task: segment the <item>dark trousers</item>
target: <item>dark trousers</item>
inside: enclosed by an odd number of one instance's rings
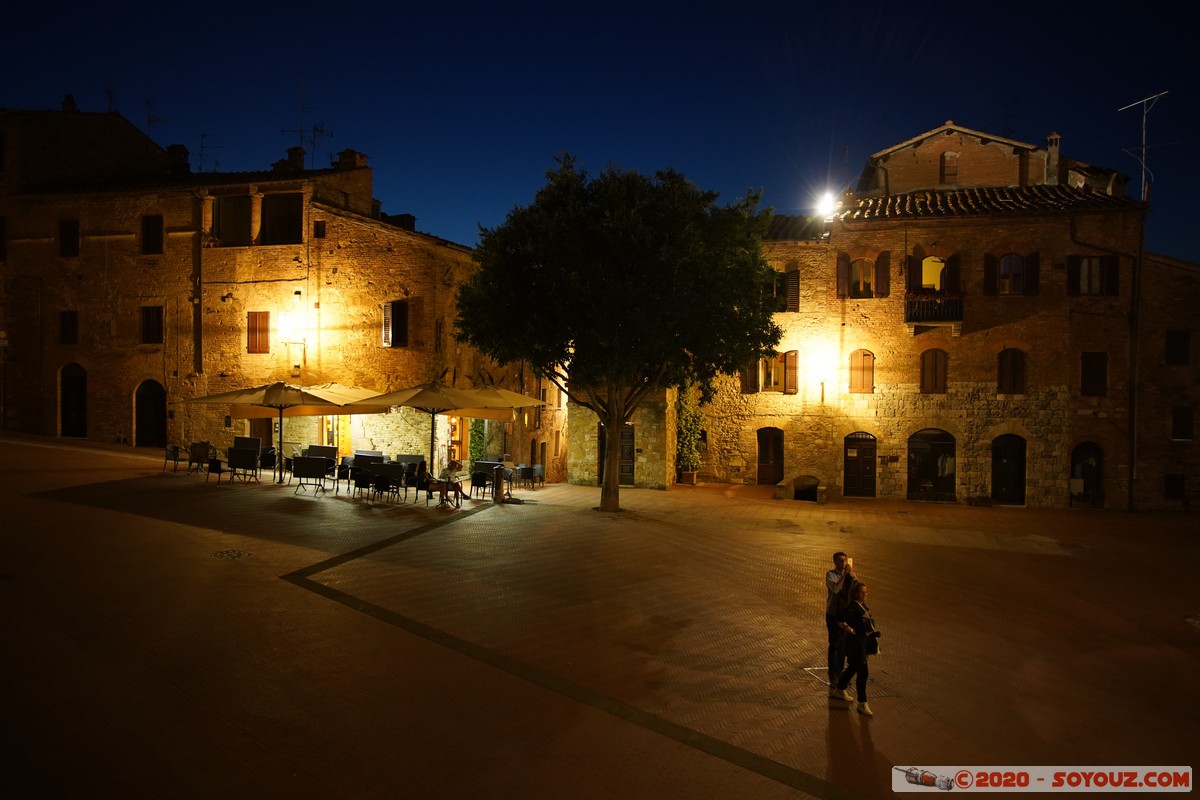
[[[828,679],[829,685],[836,685],[844,667],[845,655],[842,644],[843,632],[839,625],[838,620],[834,615],[826,614],[825,618],[828,632],[828,644],[827,659]]]
[[[867,702],[866,688],[869,675],[867,655],[861,652],[861,648],[856,648],[852,646],[848,655],[848,664],[846,669],[841,675],[838,685],[839,689],[846,690],[852,677],[856,679],[856,685],[857,701],[862,704]]]

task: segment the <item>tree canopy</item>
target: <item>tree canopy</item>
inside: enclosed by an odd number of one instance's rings
[[[698,188],[675,170],[662,170],[651,177],[610,167],[593,180],[566,154],[559,158],[530,206],[513,208],[502,225],[482,231],[475,257],[481,267],[461,286],[457,300],[457,337],[503,364],[522,360],[564,390],[572,400],[595,411],[606,431],[618,431],[650,391],[697,382],[707,395],[716,376],[734,371],[771,352],[781,333],[772,319],[774,272],[765,261],[760,247],[772,214],[758,208],[759,196],[752,194],[730,205],[717,205],[718,193]],[[619,436],[607,436],[601,510],[618,510]]]

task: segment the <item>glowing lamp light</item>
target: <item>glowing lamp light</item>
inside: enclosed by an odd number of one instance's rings
[[[827,219],[835,213],[837,207],[837,203],[834,198],[832,192],[827,192],[819,199],[816,210],[819,216]]]

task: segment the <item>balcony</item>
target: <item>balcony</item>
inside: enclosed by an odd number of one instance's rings
[[[910,290],[905,297],[905,323],[914,328],[914,334],[921,332],[915,328],[926,329],[932,327],[952,327],[952,335],[958,335],[963,319],[963,297],[961,292],[950,292],[931,290]]]

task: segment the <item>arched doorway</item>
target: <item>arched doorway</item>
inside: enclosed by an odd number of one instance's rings
[[[939,429],[925,429],[912,435],[908,441],[908,476],[907,497],[911,500],[938,501],[956,501],[956,440],[950,433]]]
[[[87,374],[85,369],[77,363],[70,363],[63,366],[60,372],[60,436],[86,438],[87,434]]]
[[[1006,505],[1023,505],[1025,501],[1026,455],[1026,441],[1023,437],[1013,434],[1005,434],[994,439],[992,443],[992,498],[996,503]]]
[[[859,431],[848,435],[844,440],[844,495],[852,497],[876,497],[876,481],[875,462],[877,454],[877,438],[868,433]]]
[[[758,484],[777,484],[783,480],[783,430],[772,427],[768,427],[757,430],[758,467],[756,480]]]
[[[1070,491],[1070,503],[1088,505],[1095,507],[1104,507],[1103,474],[1104,454],[1101,446],[1093,442],[1085,442],[1076,446],[1072,452]]]
[[[145,380],[137,388],[135,394],[135,447],[166,447],[166,389],[155,380]]]

